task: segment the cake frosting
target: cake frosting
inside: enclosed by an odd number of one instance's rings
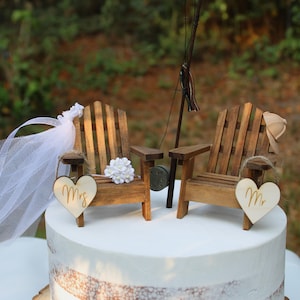
[[[195,299],[244,300],[284,299],[284,283],[286,228],[286,214],[277,206],[248,231],[242,230],[243,214],[241,210],[195,203],[190,203],[189,215],[182,219],[176,219],[177,202],[180,182],[176,181],[175,185],[173,209],[165,208],[167,189],[157,192],[151,192],[152,221],[145,221],[140,214],[141,206],[136,204],[87,208],[85,212],[85,227],[78,228],[71,214],[57,202],[53,202],[46,211],[46,225],[49,254],[50,285],[51,299],[56,300],[81,299],[143,300],[182,299],[191,300]]]

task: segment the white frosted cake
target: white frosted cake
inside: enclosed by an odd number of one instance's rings
[[[241,210],[191,203],[188,216],[182,219],[176,219],[176,200],[172,209],[165,208],[167,189],[160,192],[152,192],[152,221],[145,221],[141,214],[140,205],[129,205],[88,208],[85,212],[85,227],[78,228],[72,215],[56,201],[46,211],[47,238],[49,249],[51,299],[56,300],[81,299],[140,300],[184,299],[188,300],[197,299],[239,300],[284,299],[284,279],[286,235],[286,216],[280,208],[276,207],[248,231],[242,229],[243,214]],[[179,185],[178,180],[175,185],[174,200],[178,197]]]

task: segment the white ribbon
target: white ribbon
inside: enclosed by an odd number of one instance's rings
[[[59,156],[68,151],[73,149],[75,138],[75,128],[73,124],[73,119],[78,116],[82,115],[83,107],[77,103],[68,110],[62,113],[57,119],[48,117],[38,117],[27,121],[17,128],[9,135],[0,148],[0,242],[13,239],[23,234],[29,226],[34,223],[45,210],[53,199],[52,194],[52,189],[56,174],[56,168]],[[40,133],[19,137],[15,137],[16,133],[23,127],[29,125],[46,125],[54,127]],[[68,167],[61,167],[61,173],[66,176],[68,172]]]

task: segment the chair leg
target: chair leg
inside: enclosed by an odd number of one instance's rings
[[[143,216],[146,221],[150,221],[151,219],[151,210],[150,199],[145,199],[145,202],[142,203],[142,212]]]
[[[150,192],[150,176],[149,178],[148,187],[146,188],[145,195],[145,200],[142,204],[142,212],[143,216],[146,221],[150,221],[151,219],[151,209]],[[147,180],[145,182],[147,185]],[[144,179],[145,181],[145,178]]]
[[[194,162],[194,158],[192,158],[192,159],[184,161],[183,163],[181,180],[181,184],[177,211],[177,218],[181,219],[182,218],[188,213],[189,201],[185,199],[186,189],[186,180],[192,177]]]
[[[184,217],[186,214],[187,216],[188,211],[189,201],[184,201],[184,200],[180,198],[178,203],[177,214],[177,218],[180,219]]]
[[[247,214],[244,214],[243,223],[243,229],[245,230],[249,230],[252,226],[253,225],[249,218],[245,215]]]
[[[144,182],[146,186],[145,195],[145,200],[142,204],[142,212],[143,216],[146,221],[150,221],[151,219],[151,210],[150,191],[150,168],[154,166],[154,162],[152,161],[147,161],[142,163],[142,177]]]
[[[82,213],[77,219],[76,217],[76,222],[78,227],[84,227],[84,214]]]

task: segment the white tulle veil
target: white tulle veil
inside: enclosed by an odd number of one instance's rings
[[[52,193],[53,184],[56,176],[57,166],[59,158],[62,154],[73,149],[75,138],[75,129],[73,123],[74,118],[82,115],[83,106],[76,104],[56,118],[44,117],[37,117],[26,122],[14,130],[0,146],[0,242],[11,240],[23,234],[30,225],[34,223],[45,210],[53,198]],[[15,137],[16,133],[23,127],[29,125],[40,125],[40,124],[53,126],[50,128],[40,133],[19,137]],[[68,168],[62,164],[59,169],[59,175],[68,174]]]

